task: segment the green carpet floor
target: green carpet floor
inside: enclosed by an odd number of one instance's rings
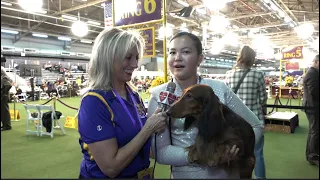
[[[10,131],[1,132],[1,178],[78,178],[79,166],[82,156],[78,142],[78,132],[74,129],[66,129],[67,135],[62,135],[61,131],[56,131],[53,139],[47,136],[39,137],[32,135],[26,136],[26,122],[25,124],[26,113],[21,103],[17,103],[16,107],[19,111],[22,119],[18,122],[12,122],[13,129]],[[308,123],[305,114],[299,110],[292,110],[299,114],[300,125],[294,134],[267,132],[265,134],[265,144],[264,151],[267,175],[268,178],[293,178],[297,179],[304,178],[315,178],[319,179],[319,168],[314,166],[309,165],[305,158],[305,150],[308,127]],[[157,165],[156,170],[156,178],[169,178],[169,166]],[[75,115],[76,111],[68,108],[57,102],[57,110],[62,112],[65,117]],[[60,100],[73,107],[78,107],[80,102],[80,98],[63,98]],[[298,105],[298,101],[294,100],[291,105]],[[27,102],[41,104],[46,101],[38,101],[36,102]],[[282,103],[286,104],[287,100],[281,99]],[[270,99],[269,104],[273,104],[274,100]],[[13,109],[13,103],[9,106]]]

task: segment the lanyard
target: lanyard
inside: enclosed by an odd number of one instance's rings
[[[117,98],[120,102],[122,106],[127,113],[131,120],[134,125],[136,125],[136,122],[129,111],[127,105],[125,104],[123,100],[118,93],[114,90],[112,91],[115,93]],[[130,96],[131,101],[133,102],[135,111],[140,124],[141,129],[143,126],[142,122],[137,110],[137,103],[134,97],[133,96],[131,91],[127,88],[128,91]]]

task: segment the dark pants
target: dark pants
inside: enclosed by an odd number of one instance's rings
[[[1,122],[3,127],[6,128],[11,128],[11,121],[9,107],[8,103],[9,99],[10,98],[6,95],[5,95],[1,97]]]
[[[309,129],[307,141],[306,150],[306,159],[309,160],[319,160],[319,113],[310,113],[306,112],[306,115],[309,122]]]

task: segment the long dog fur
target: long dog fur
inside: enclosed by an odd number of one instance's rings
[[[199,131],[194,145],[187,148],[189,152],[188,158],[190,162],[192,162],[207,166],[214,166],[223,167],[231,171],[234,168],[238,168],[240,173],[240,178],[251,178],[254,167],[255,161],[254,151],[255,139],[254,133],[251,125],[225,105],[221,103],[219,99],[215,94],[211,87],[206,85],[193,85],[185,90],[182,96],[167,112],[168,115],[174,118],[186,118],[185,121],[184,128],[187,129],[193,126],[197,127]],[[236,145],[240,150],[236,156],[232,158],[229,153],[233,145]]]

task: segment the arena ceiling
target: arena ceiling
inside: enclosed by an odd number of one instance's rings
[[[252,35],[257,34],[262,34],[268,37],[272,44],[272,47],[276,50],[281,47],[295,45],[303,45],[314,49],[312,43],[319,43],[319,5],[318,0],[229,0],[226,6],[218,11],[211,10],[205,6],[203,0],[167,0],[167,22],[174,25],[174,31],[178,31],[184,22],[190,31],[195,31],[199,33],[199,37],[203,37],[203,27],[209,25],[211,15],[219,15],[229,19],[230,23],[227,31],[236,33],[239,36],[240,46],[227,46],[226,49],[232,51],[237,51],[242,44],[252,44]],[[15,30],[22,32],[14,38],[13,42],[17,42],[23,38],[31,35],[32,32],[44,33],[50,36],[60,36],[62,35],[72,37],[71,45],[81,40],[72,34],[71,27],[73,21],[60,17],[63,15],[69,15],[77,17],[79,12],[82,21],[93,21],[101,23],[101,25],[93,25],[89,24],[89,33],[83,38],[93,40],[104,28],[104,10],[101,4],[107,0],[43,0],[43,9],[47,13],[33,13],[23,10],[18,4],[18,0],[1,0],[1,28],[5,28]],[[311,37],[307,39],[300,39],[294,29],[294,27],[306,22],[314,25],[314,31]],[[221,33],[217,33],[209,27],[207,31],[207,37],[206,49],[210,49],[216,40],[222,36]],[[180,16],[185,6],[192,6],[191,15],[186,17]],[[157,52],[162,53],[162,40],[157,38]],[[272,4],[276,4],[280,12],[273,10]],[[158,30],[163,24],[153,24]],[[4,5],[9,2],[13,5]],[[211,0],[217,2],[222,0]]]

